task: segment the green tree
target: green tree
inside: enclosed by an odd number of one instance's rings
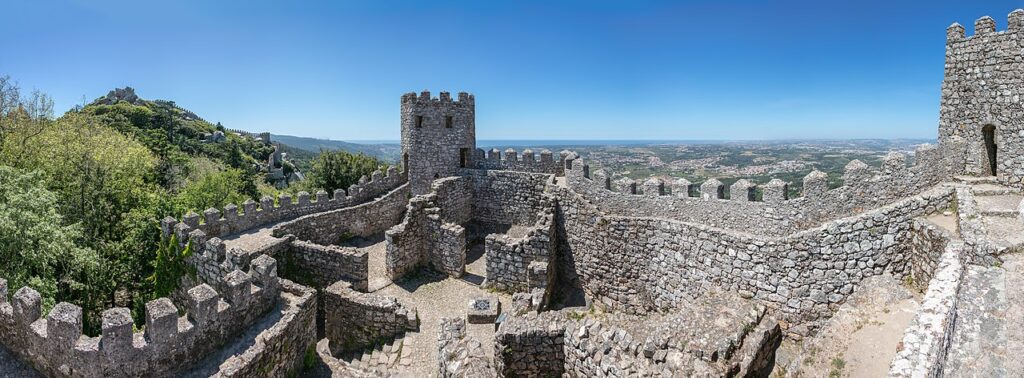
[[[91,290],[97,283],[92,280],[97,269],[99,260],[93,250],[77,246],[76,241],[82,238],[81,228],[76,225],[64,225],[64,220],[57,210],[57,195],[45,188],[42,174],[38,172],[24,173],[10,167],[0,165],[0,262],[0,277],[7,279],[9,287],[18,288],[27,285],[39,291],[43,298],[46,308],[52,307],[57,301],[75,301],[87,309],[95,302]]]
[[[379,160],[362,154],[353,154],[343,151],[327,151],[321,150],[320,154],[314,159],[311,165],[311,171],[307,176],[311,189],[317,190],[322,189],[330,193],[337,189],[346,189],[351,185],[356,183],[364,175],[369,176],[373,171],[386,167]]]
[[[174,290],[178,288],[181,280],[185,275],[194,274],[185,260],[192,254],[192,245],[191,241],[187,242],[183,248],[182,248],[176,235],[173,232],[169,238],[164,238],[159,244],[153,264],[153,273],[146,279],[153,286],[152,299],[169,296]]]
[[[209,208],[215,208],[219,209],[230,203],[239,205],[251,196],[256,190],[251,178],[239,169],[229,168],[219,172],[212,172],[186,184],[184,188],[178,193],[176,200],[179,212],[184,213],[190,211],[200,212]]]

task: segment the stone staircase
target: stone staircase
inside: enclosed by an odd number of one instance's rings
[[[398,337],[393,340],[376,345],[361,352],[351,353],[341,357],[341,360],[347,362],[350,368],[370,373],[377,373],[381,376],[398,376],[403,367],[408,367],[411,362],[411,357],[412,346],[404,335]]]
[[[1020,190],[1001,185],[992,177],[957,177],[956,181],[970,185],[971,191],[974,195],[978,210],[987,238],[996,245],[1000,255],[1017,252],[1024,252],[1024,221],[1020,217],[1020,207],[1024,197]]]

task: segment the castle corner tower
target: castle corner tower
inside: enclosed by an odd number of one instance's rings
[[[401,99],[401,134],[402,164],[408,178],[413,196],[428,193],[434,179],[453,176],[459,168],[473,168],[475,147],[475,104],[473,95],[463,92],[458,93],[458,99],[454,101],[448,92],[441,92],[438,98],[432,98],[429,91],[423,91],[419,96],[412,92],[404,94]]]

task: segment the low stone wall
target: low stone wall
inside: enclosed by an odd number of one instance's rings
[[[202,284],[188,290],[188,303],[183,317],[170,299],[162,298],[146,303],[146,324],[144,330],[136,334],[130,310],[126,308],[114,308],[103,312],[102,335],[96,338],[82,335],[82,311],[80,307],[63,302],[56,305],[46,318],[41,318],[42,306],[39,293],[28,287],[19,289],[8,304],[6,282],[0,279],[0,343],[41,372],[53,376],[110,377],[144,376],[169,374],[208,354],[254,323],[279,300],[280,290],[275,261],[267,255],[253,260],[248,273],[237,270],[224,277],[224,298],[210,285]]]
[[[934,273],[938,271],[938,266],[943,252],[950,241],[954,239],[954,235],[947,230],[923,218],[917,218],[912,221],[907,248],[907,252],[909,259],[909,276],[912,280],[913,286],[922,292],[926,290],[928,283],[932,278]]]
[[[485,286],[508,292],[527,291],[536,288],[546,289],[552,282],[555,272],[554,261],[555,241],[556,243],[553,198],[547,198],[547,204],[537,217],[537,221],[523,237],[513,239],[506,234],[491,234],[486,237],[485,244],[486,268]],[[532,273],[531,268],[537,271]]]
[[[446,318],[441,320],[438,338],[438,376],[445,378],[461,378],[496,377],[496,372],[480,341],[466,335],[466,323],[464,318]]]
[[[273,236],[280,237],[290,234],[299,239],[323,245],[339,244],[343,239],[354,236],[367,237],[384,231],[400,222],[410,193],[408,185],[403,185],[398,188],[373,201],[356,206],[308,215],[280,224],[273,229]]]
[[[903,349],[898,350],[897,355],[891,363],[889,377],[931,377],[940,376],[953,333],[957,308],[957,294],[961,285],[964,269],[961,261],[964,248],[963,242],[956,241],[947,244],[942,254],[941,261],[933,279],[929,282],[928,289],[913,321],[906,330],[901,344]]]
[[[543,320],[524,320],[520,318],[510,322],[503,323],[495,337],[495,366],[499,376],[508,377],[558,377],[563,375],[567,366],[565,341],[567,332],[565,324],[558,322],[547,322]]]
[[[324,292],[325,320],[325,333],[330,342],[330,348],[333,354],[338,355],[343,352],[361,350],[376,343],[393,338],[408,331],[418,330],[419,320],[416,309],[409,309],[402,305],[394,298],[354,291],[348,282],[340,281],[328,287]]]
[[[682,180],[674,183],[666,183],[653,178],[641,184],[628,180],[625,184],[613,185],[610,181],[611,174],[603,170],[594,171],[581,159],[572,160],[566,171],[567,182],[571,188],[609,215],[662,218],[740,231],[757,230],[760,235],[783,236],[794,231],[816,227],[826,222],[889,204],[921,192],[953,175],[953,162],[962,159],[962,153],[955,148],[938,149],[930,144],[916,149],[913,166],[906,166],[906,155],[894,152],[885,157],[880,168],[876,170],[857,160],[848,164],[843,175],[843,186],[829,190],[827,177],[823,172],[814,171],[804,178],[802,197],[788,198],[787,191],[788,184],[777,180],[760,185],[744,180],[739,181],[727,190],[718,180],[713,179],[701,185]],[[762,200],[756,201],[750,195],[757,186],[763,190]]]
[[[326,246],[300,240],[295,240],[290,243],[291,247],[288,254],[285,258],[286,267],[290,274],[302,276],[304,281],[309,281],[317,287],[325,287],[340,280],[344,280],[352,284],[354,290],[368,291],[368,257],[367,253],[356,248],[333,246]]]
[[[313,289],[285,280],[281,280],[282,296],[284,308],[280,320],[268,329],[263,331],[255,338],[256,342],[242,353],[234,356],[222,363],[216,377],[288,377],[300,375],[307,367],[305,365],[307,354],[316,344],[316,293]]]
[[[602,307],[631,313],[670,310],[712,287],[721,287],[750,298],[762,300],[778,308],[790,323],[808,323],[829,316],[865,277],[890,272],[899,277],[909,273],[906,249],[901,246],[909,240],[911,219],[948,208],[953,190],[939,187],[896,203],[784,237],[764,237],[665,219],[615,216],[606,215],[582,197],[565,188],[559,188],[558,232],[566,277],[574,279]],[[808,329],[798,327],[789,331],[806,334]]]
[[[316,193],[315,198],[303,191],[297,197],[297,202],[293,203],[291,195],[283,195],[278,198],[276,206],[274,197],[262,197],[259,203],[248,199],[241,207],[234,204],[226,205],[223,211],[212,208],[204,211],[202,216],[191,212],[180,220],[194,229],[200,229],[210,237],[220,237],[306,215],[355,206],[391,191],[406,183],[406,176],[392,167],[385,173],[376,170],[369,179],[365,176],[346,190],[340,189],[334,191],[332,199],[329,194],[323,191]]]

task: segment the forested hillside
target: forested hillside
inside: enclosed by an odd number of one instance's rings
[[[81,305],[88,335],[98,332],[101,310],[116,306],[131,307],[138,322],[144,303],[176,287],[181,275],[189,273],[181,268],[182,251],[161,240],[158,221],[167,216],[179,217],[187,212],[205,209],[291,191],[343,188],[383,165],[367,156],[342,153],[320,155],[311,152],[291,150],[306,159],[308,180],[280,190],[266,184],[267,162],[274,147],[252,136],[237,134],[209,122],[170,101],[140,99],[130,88],[114,90],[108,95],[55,117],[52,102],[43,92],[23,93],[12,79],[0,75],[0,262],[0,277],[7,278],[9,287],[31,286],[43,294],[46,311],[59,300]]]

